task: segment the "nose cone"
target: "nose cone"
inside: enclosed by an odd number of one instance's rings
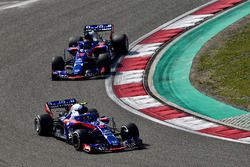
[[[83,67],[81,63],[77,64],[76,63],[73,69],[73,74],[76,75],[81,75],[83,71]]]

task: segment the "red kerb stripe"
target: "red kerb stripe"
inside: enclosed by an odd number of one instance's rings
[[[185,30],[183,29],[172,29],[170,30],[160,30],[154,33],[145,39],[140,42],[140,44],[144,44],[155,43],[163,42],[163,43],[167,42],[179,34],[183,31]]]
[[[164,120],[171,119],[184,117],[189,115],[183,112],[181,112],[175,109],[168,106],[160,106],[162,107],[158,107],[148,108],[140,110],[142,112],[148,115],[161,120]]]
[[[218,126],[220,127],[209,128],[198,131],[201,132],[214,135],[217,136],[229,138],[234,139],[238,139],[248,137],[250,137],[250,132],[245,131],[231,128],[230,127],[222,126]]]
[[[238,3],[242,2],[244,0],[219,0],[218,2],[212,3],[212,4],[205,7],[193,13],[194,15],[207,14],[213,14],[221,11],[225,9],[233,6]]]
[[[140,96],[147,95],[147,94],[144,88],[143,83],[133,83],[131,84],[115,85],[113,86],[115,94],[116,94],[116,96],[120,98],[127,97]]]
[[[141,70],[145,69],[148,62],[151,57],[149,56],[142,56],[144,57],[128,58],[123,59],[123,60],[119,65],[117,71],[120,72],[126,71],[137,70]]]

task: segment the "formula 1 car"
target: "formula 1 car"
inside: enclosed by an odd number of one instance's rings
[[[113,25],[111,24],[103,24],[99,25],[88,25],[84,27],[84,37],[71,37],[69,40],[69,47],[65,53],[64,52],[64,57],[58,56],[52,58],[52,80],[67,79],[85,79],[106,74],[110,72],[111,66],[111,61],[118,55],[126,54],[128,51],[128,39],[126,34],[118,35],[114,34]],[[99,34],[102,32],[110,32],[109,39],[105,39]]]
[[[65,118],[64,116],[68,111],[72,105],[78,103],[76,99],[64,99],[66,100],[47,102],[45,105],[45,110],[46,114],[38,115],[34,118],[35,129],[38,135],[45,136],[49,136],[51,135],[57,138],[64,140],[68,143],[73,145],[76,150],[80,151],[84,151],[88,153],[109,152],[126,150],[127,149],[133,149],[142,147],[142,139],[139,138],[139,131],[136,125],[132,123],[130,123],[121,127],[120,130],[117,129],[113,118],[104,117],[99,117],[99,114],[96,109],[87,109],[89,111],[76,117],[74,120]],[[61,111],[55,111],[55,109],[61,109]],[[53,115],[59,112],[58,116]]]

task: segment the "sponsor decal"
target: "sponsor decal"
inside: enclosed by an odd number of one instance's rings
[[[89,152],[90,150],[91,152],[91,148],[90,145],[86,144],[83,144],[83,148],[84,150]]]

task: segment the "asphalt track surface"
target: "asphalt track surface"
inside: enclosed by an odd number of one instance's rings
[[[93,0],[89,1],[85,0],[44,0],[33,4],[29,7],[8,9],[0,12],[0,33],[1,37],[0,46],[0,104],[1,108],[0,115],[0,166],[34,167],[39,166],[87,166],[118,166],[122,167],[129,166],[199,166],[249,166],[249,159],[250,151],[249,146],[205,137],[184,132],[161,125],[133,114],[116,105],[106,94],[104,80],[74,81],[68,81],[54,82],[50,81],[50,64],[52,56],[62,55],[63,48],[67,46],[67,41],[69,36],[81,34],[83,24],[88,24],[108,22],[115,24],[115,30],[122,33],[127,32],[131,43],[141,36],[164,23],[208,1],[206,0],[189,1],[185,0],[159,0],[155,1],[149,0],[114,0]],[[75,97],[89,102],[88,106],[97,108],[101,114],[115,117],[118,126],[127,122],[134,122],[139,126],[142,138],[147,145],[146,149],[115,153],[92,155],[75,151],[73,147],[63,142],[50,137],[41,137],[36,135],[33,125],[34,116],[43,112],[43,105],[45,101],[68,98]]]

